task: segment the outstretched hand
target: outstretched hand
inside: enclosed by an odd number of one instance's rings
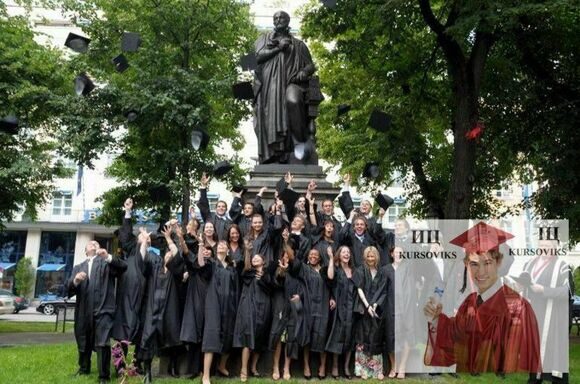
[[[204,172],[202,175],[200,182],[202,188],[207,188],[208,185],[210,181],[210,177]]]

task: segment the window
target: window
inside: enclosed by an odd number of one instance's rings
[[[62,191],[53,193],[53,202],[52,215],[66,216],[70,216],[72,213],[72,192]]]
[[[388,208],[387,215],[387,222],[389,226],[394,224],[396,220],[406,215],[407,207],[405,204],[394,204]]]

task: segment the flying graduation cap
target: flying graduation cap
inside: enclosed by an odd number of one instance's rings
[[[239,100],[253,100],[254,96],[254,94],[252,84],[250,81],[244,81],[246,82],[241,82],[233,85],[232,89],[233,91],[234,98],[238,99]]]
[[[216,163],[213,167],[212,172],[215,177],[218,177],[223,176],[230,172],[234,167],[227,161],[221,161]]]
[[[337,6],[337,0],[321,0],[321,2],[325,7],[333,9]]]
[[[347,114],[351,109],[351,106],[347,104],[341,104],[337,106],[337,117]]]
[[[256,56],[254,52],[252,52],[248,54],[241,57],[240,62],[241,67],[244,71],[248,71],[255,70],[257,67],[257,61]]]
[[[113,63],[117,72],[121,73],[127,70],[130,66],[126,57],[122,54],[121,54],[116,57],[112,59],[112,63]]]
[[[71,32],[68,35],[64,45],[69,48],[76,52],[81,53],[85,53],[88,51],[88,47],[91,40],[89,38],[81,36]]]
[[[204,150],[208,147],[210,137],[209,136],[205,131],[201,130],[194,130],[191,134],[191,144],[194,150],[198,151],[199,150]]]
[[[392,120],[391,116],[384,112],[377,109],[374,109],[369,118],[368,125],[375,130],[381,132],[386,132],[391,125]]]
[[[126,112],[125,112],[124,116],[125,116],[128,122],[134,122],[138,117],[138,113],[136,110],[132,109],[131,109]]]
[[[244,195],[248,190],[245,186],[241,185],[235,185],[232,187],[232,191],[236,193],[241,193],[241,195]]]
[[[18,124],[19,124],[18,120],[15,116],[9,115],[11,116],[7,116],[0,119],[0,132],[4,132],[4,133],[12,135],[16,135],[18,132]]]
[[[75,86],[75,93],[79,96],[85,96],[89,94],[95,87],[93,82],[92,81],[87,75],[85,72],[81,73],[76,77],[74,81]]]
[[[394,202],[394,200],[389,196],[385,194],[380,193],[376,196],[375,200],[379,206],[380,207],[386,211]]]
[[[380,173],[380,169],[378,164],[374,162],[368,162],[370,163],[366,163],[363,172],[362,176],[369,179],[375,179],[379,177]]]
[[[140,34],[131,32],[123,32],[122,38],[121,41],[121,48],[123,52],[136,52],[138,49],[141,43],[141,39]]]

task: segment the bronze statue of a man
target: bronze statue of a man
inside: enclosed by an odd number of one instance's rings
[[[255,75],[254,129],[258,138],[259,163],[283,163],[292,162],[316,164],[318,160],[314,156],[314,118],[318,113],[317,107],[322,99],[317,79],[312,76],[316,70],[309,51],[304,42],[291,35],[289,26],[290,18],[286,12],[278,11],[273,16],[274,30],[259,37],[255,44],[256,57],[258,65]]]

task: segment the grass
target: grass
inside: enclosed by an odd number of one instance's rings
[[[54,332],[54,328],[55,326],[54,322],[28,322],[6,321],[0,320],[0,334],[5,333],[13,333],[36,332]],[[73,327],[73,323],[68,323],[66,327],[67,332],[72,332]],[[59,323],[59,331],[63,330],[62,329],[62,323]]]
[[[74,378],[72,376],[77,369],[77,360],[76,347],[74,343],[66,343],[64,344],[23,346],[0,348],[0,383],[22,384],[61,383],[88,383],[92,384],[97,383],[96,356],[93,355],[92,375]],[[466,383],[494,383],[499,382],[505,384],[526,383],[527,375],[518,374],[508,375],[505,380],[501,380],[491,373],[477,377],[473,377],[466,375],[461,375],[459,379],[454,379],[448,376],[442,376],[435,380],[419,379],[409,379],[397,382],[412,384],[433,382],[446,384],[451,383],[455,384]],[[580,344],[570,344],[570,371],[572,372],[571,383],[579,383],[578,377],[580,370]],[[199,379],[194,380],[166,378],[155,378],[154,383],[200,383]],[[237,378],[232,380],[222,379],[212,379],[212,383],[217,384],[235,383],[239,382]],[[249,384],[273,383],[273,380],[261,379],[250,379]],[[135,384],[141,383],[141,378],[132,378],[126,383]],[[325,379],[324,383],[332,384],[338,382]],[[294,380],[291,382],[304,382],[304,380]],[[343,379],[342,384],[347,383]]]

